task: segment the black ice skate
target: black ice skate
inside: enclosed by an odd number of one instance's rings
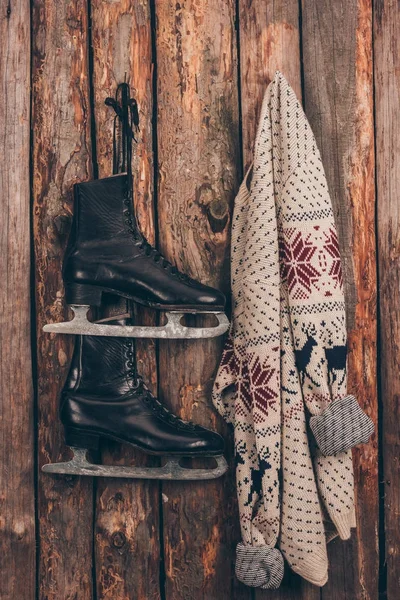
[[[122,96],[121,103],[108,97],[106,103],[112,106],[116,113],[115,123],[120,123],[122,130],[121,140],[122,149],[117,150],[117,137],[114,129],[114,172],[126,171],[104,179],[76,184],[74,188],[74,214],[72,227],[63,267],[66,300],[73,310],[75,317],[71,322],[45,325],[44,330],[50,332],[93,335],[156,338],[202,338],[219,336],[227,330],[229,323],[224,311],[225,299],[221,292],[198,282],[181,273],[148,242],[140,231],[133,209],[131,164],[133,129],[138,122],[136,101],[129,97],[129,86],[124,83],[119,86]],[[113,294],[166,313],[167,320],[166,325],[158,327],[143,327],[137,326],[123,327],[91,323],[86,316],[90,306],[100,306],[103,293]],[[184,313],[206,313],[215,315],[218,323],[213,327],[186,327],[181,323]]]
[[[43,472],[109,477],[194,480],[216,478],[227,471],[227,463],[222,455],[224,443],[220,435],[203,427],[181,420],[173,414],[157,399],[152,395],[136,372],[134,341],[124,338],[107,338],[87,336],[77,336],[69,374],[62,393],[60,413],[65,432],[66,444],[71,447],[75,457],[69,462],[44,465]],[[86,455],[88,450],[97,451],[101,439],[109,439],[130,444],[149,454],[168,457],[167,465],[159,467],[130,467],[97,465],[88,461]],[[183,457],[214,457],[217,464],[216,468],[196,469],[182,467],[178,461]]]
[[[64,263],[63,272],[67,302],[75,313],[75,318],[70,322],[45,326],[44,331],[75,334],[162,338],[198,338],[219,336],[227,330],[229,323],[224,311],[225,298],[222,292],[201,284],[181,273],[147,242],[137,226],[130,200],[128,175],[122,174],[99,180],[76,184],[74,188],[74,219]],[[115,294],[152,308],[167,311],[167,324],[162,327],[121,327],[92,323],[85,318],[90,306],[100,306],[103,293]],[[205,328],[186,327],[180,324],[184,313],[214,313],[218,319],[218,326]]]

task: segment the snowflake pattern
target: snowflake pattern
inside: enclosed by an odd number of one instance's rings
[[[312,284],[320,277],[320,273],[311,262],[318,249],[311,238],[311,234],[306,235],[294,228],[288,228],[279,236],[279,243],[282,277],[283,280],[287,280],[289,292],[293,292],[293,297],[297,299],[305,299],[310,296],[312,289]]]
[[[309,299],[314,289],[322,292],[325,297],[332,297],[334,289],[342,289],[343,283],[343,277],[339,245],[336,231],[331,228],[327,231],[320,231],[320,226],[315,226],[313,232],[305,233],[295,228],[288,228],[279,232],[279,249],[281,265],[281,275],[283,280],[287,281],[288,289],[293,299],[300,301]]]
[[[220,366],[221,371],[229,374],[238,375],[238,367],[237,360],[235,354],[233,342],[232,338],[229,336],[226,342],[222,356]]]
[[[237,383],[237,396],[240,402],[236,405],[236,412],[243,415],[247,414],[251,412],[253,402],[252,397],[250,381],[250,373],[247,361],[243,361],[241,367],[240,373],[238,375],[236,383]]]
[[[266,361],[262,363],[258,355],[254,360],[244,361],[241,366],[241,372],[237,378],[238,394],[239,401],[237,408],[240,414],[245,414],[253,411],[253,418],[258,421],[262,421],[269,416],[271,409],[276,411],[278,408],[278,393],[279,387],[278,374],[275,368],[270,368]]]
[[[325,232],[326,241],[325,246],[326,251],[328,252],[331,258],[331,264],[329,272],[330,277],[335,281],[337,286],[341,289],[343,286],[343,273],[338,238],[337,233],[334,229],[330,228],[329,232]]]
[[[278,397],[277,390],[279,390],[279,383],[276,368],[270,368],[266,362],[262,363],[258,355],[251,365],[250,376],[251,388],[254,410],[254,420],[264,420],[264,416],[268,417],[271,409],[276,410],[276,405],[278,401]]]

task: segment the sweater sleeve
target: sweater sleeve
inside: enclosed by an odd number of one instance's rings
[[[342,268],[336,226],[323,167],[317,147],[314,142],[311,152],[286,182],[282,191],[281,212],[279,216],[279,235],[281,274],[287,281],[289,297],[289,309],[297,368],[305,404],[311,416],[309,424],[321,452],[325,455],[332,455],[342,452],[358,444],[367,442],[373,431],[372,421],[362,410],[354,396],[347,394],[347,340]]]

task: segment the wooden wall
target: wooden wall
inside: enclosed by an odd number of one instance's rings
[[[0,314],[0,600],[301,600],[398,600],[400,585],[400,482],[399,478],[400,302],[400,7],[392,0],[87,0],[0,0],[0,141],[1,145]],[[140,106],[141,132],[134,159],[135,201],[142,229],[187,274],[228,291],[230,211],[241,178],[250,161],[262,96],[276,69],[282,70],[302,101],[320,147],[334,203],[345,266],[350,352],[350,387],[378,427],[370,444],[354,451],[358,527],[349,543],[334,541],[329,548],[331,578],[322,591],[288,573],[279,592],[246,589],[234,579],[234,553],[239,534],[233,473],[217,481],[196,483],[102,480],[44,475],[41,465],[68,457],[58,417],[58,398],[71,355],[71,338],[41,332],[44,323],[67,319],[60,268],[72,216],[71,188],[75,182],[111,173],[112,115],[103,102],[127,76]],[[151,388],[179,415],[220,430],[226,437],[231,461],[230,434],[211,406],[210,394],[223,340],[146,342],[137,345],[140,368]],[[150,464],[150,459],[112,444],[103,447],[103,462]],[[152,323],[155,316],[146,311],[141,317]]]

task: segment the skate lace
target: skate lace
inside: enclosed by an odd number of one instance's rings
[[[125,222],[137,246],[143,251],[145,255],[152,258],[156,263],[160,263],[162,267],[172,275],[177,277],[182,280],[187,281],[191,280],[188,276],[182,273],[155,248],[149,243],[140,231],[133,212],[132,159],[132,141],[137,142],[134,134],[140,131],[139,124],[139,116],[138,105],[136,99],[130,97],[130,89],[128,84],[125,82],[118,86],[115,99],[110,97],[106,98],[105,104],[113,109],[115,113],[114,121],[113,142],[113,174],[127,172],[129,188],[127,198],[124,200],[125,206],[124,212]],[[120,124],[121,133],[120,148],[118,148],[117,131],[117,124]]]
[[[136,370],[136,365],[134,353],[134,344],[133,340],[125,340],[126,356],[126,363],[127,373],[132,382],[133,379],[134,384],[133,388],[137,394],[142,396],[145,402],[154,413],[165,421],[178,428],[193,431],[199,428],[198,426],[188,421],[185,421],[168,410],[160,400],[153,395],[142,379],[138,374]]]
[[[151,245],[139,230],[137,225],[134,221],[134,218],[131,212],[131,205],[129,197],[123,201],[126,207],[124,211],[125,219],[125,223],[128,227],[129,232],[131,233],[132,237],[136,244],[143,252],[147,257],[151,257],[155,262],[160,264],[164,269],[169,271],[173,275],[184,281],[189,281],[190,279],[187,275],[182,273],[153,246]]]

